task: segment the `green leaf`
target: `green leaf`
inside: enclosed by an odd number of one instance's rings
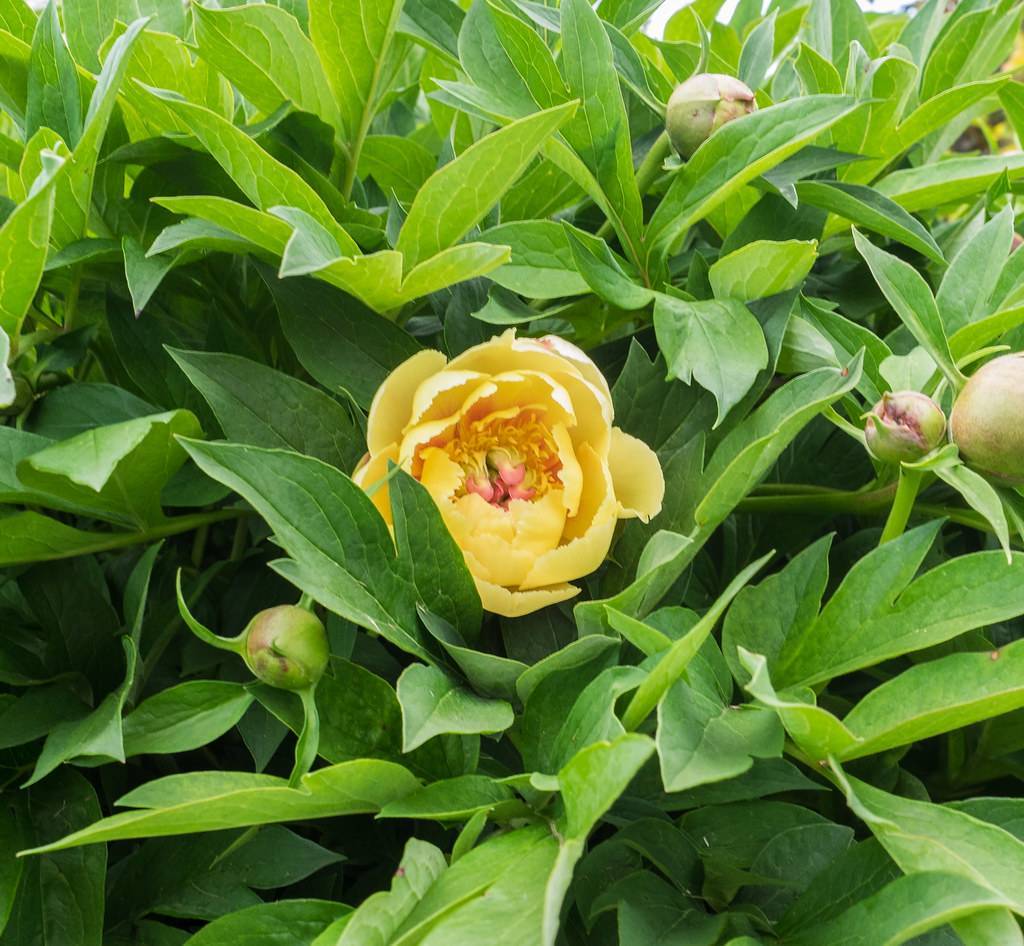
[[[1012,711],[1024,705],[1024,686],[1021,682],[1020,667],[1024,654],[1020,641],[989,652],[951,654],[910,668],[867,694],[845,717],[843,724],[865,744],[844,756],[849,758],[884,751],[895,746],[906,745]]]
[[[989,890],[1011,905],[1015,913],[1024,912],[1024,843],[1003,829],[948,807],[899,797],[837,772],[841,787],[853,812],[864,821],[900,867],[907,873],[933,870],[948,871]]]
[[[466,565],[463,553],[448,530],[435,500],[426,489],[405,472],[399,471],[388,483],[395,539],[400,559],[404,559],[416,589],[418,600],[426,610],[442,618],[467,641],[474,641],[479,634],[483,608],[473,578]]]
[[[126,657],[126,670],[124,680],[116,690],[106,696],[93,712],[81,719],[58,724],[48,735],[31,776],[22,788],[35,784],[65,762],[77,761],[95,764],[106,761],[124,762],[125,758],[122,730],[122,710],[134,678],[137,654],[135,644],[128,635],[121,638]]]
[[[839,369],[827,368],[816,369],[789,382],[777,391],[725,437],[708,462],[698,487],[700,497],[692,516],[700,530],[694,553],[706,538],[726,517],[751,488],[761,480],[799,431],[825,408],[857,385],[861,372],[862,356],[858,354],[849,364]]]
[[[604,240],[595,237],[565,223],[565,233],[575,266],[582,278],[596,294],[616,307],[629,311],[646,307],[656,296],[650,289],[640,285],[626,272]]]
[[[997,539],[1004,550],[1008,564],[1012,559],[1010,544],[1009,527],[1001,498],[993,486],[982,476],[960,462],[950,463],[939,461],[932,467],[937,476],[960,493],[969,506],[981,514],[990,524]]]
[[[418,41],[447,58],[453,66],[458,64],[458,40],[465,15],[460,7],[448,0],[406,0],[402,5],[397,31]]]
[[[393,135],[368,135],[361,150],[359,170],[361,175],[373,177],[382,190],[392,192],[399,201],[410,204],[419,190],[435,169],[436,161],[432,153],[415,140]],[[459,9],[448,0],[444,0],[444,6],[454,10]]]
[[[113,43],[95,85],[84,120],[81,137],[73,147],[71,159],[65,162],[57,178],[51,241],[58,249],[85,236],[93,202],[94,179],[102,145],[117,102],[117,97],[127,69],[129,58],[145,25],[145,20],[137,19]]]
[[[860,106],[849,96],[818,95],[781,103],[726,123],[705,142],[675,178],[648,225],[645,241],[649,247],[648,260],[663,255],[689,227],[705,217],[748,183],[785,160]]]
[[[484,231],[477,237],[480,241],[510,247],[512,255],[511,260],[490,274],[490,279],[505,288],[534,299],[547,299],[585,294],[590,291],[590,286],[577,269],[575,258],[564,226],[552,220],[525,220],[504,224]]]
[[[744,42],[738,65],[738,78],[751,89],[756,91],[764,82],[773,58],[775,24],[778,11],[772,10],[749,34]]]
[[[23,861],[23,872],[14,909],[1,936],[4,942],[11,944],[57,942],[71,946],[93,946],[102,940],[104,925],[104,890],[100,880],[107,871],[107,852],[102,846],[82,851],[63,852]],[[95,791],[85,778],[72,770],[64,769],[17,797],[4,794],[4,809],[13,813],[20,834],[12,847],[5,848],[5,860],[12,859],[18,844],[45,844],[64,834],[81,828],[102,815]],[[0,911],[0,928],[6,918]]]
[[[1009,155],[953,158],[915,168],[895,171],[885,176],[875,185],[879,193],[888,197],[911,213],[943,205],[964,201],[984,192],[1001,174],[1006,173],[1011,181],[1018,181],[1024,174],[1024,155],[1008,154]]]
[[[456,681],[443,671],[433,667],[415,664],[406,668],[398,680],[397,691],[402,710],[403,752],[410,752],[435,736],[446,733],[467,734],[502,732],[513,724],[514,717],[511,706],[503,700],[485,699],[458,685]]]
[[[23,853],[41,853],[111,840],[173,835],[274,823],[372,812],[418,788],[418,782],[405,768],[394,763],[377,760],[357,760],[323,768],[303,777],[300,788],[289,788],[286,779],[252,773],[200,772],[170,776],[148,783],[120,798],[120,805],[138,809],[113,815],[53,842]]]
[[[949,22],[936,41],[926,62],[921,79],[921,98],[926,99],[963,81],[987,77],[1009,54],[1021,17],[1021,7],[1011,0],[988,8],[972,10]]]
[[[77,61],[91,72],[99,71],[104,42],[117,28],[118,21],[129,23],[137,17],[149,17],[148,30],[158,32],[184,36],[186,25],[185,12],[175,0],[106,0],[102,6],[83,0],[63,0],[62,7],[69,45]]]
[[[595,743],[579,751],[558,773],[558,781],[565,808],[563,826],[567,839],[581,844],[601,818],[624,791],[645,762],[656,750],[653,741],[648,737],[628,732],[612,742]]]
[[[82,137],[83,124],[81,98],[77,69],[61,30],[56,0],[51,0],[36,21],[29,64],[25,122],[25,136],[28,140],[42,127],[51,128],[72,149]]]
[[[689,385],[693,379],[714,395],[718,406],[717,426],[749,391],[759,372],[768,365],[768,351],[760,324],[743,303],[733,299],[726,299],[689,302],[659,293],[655,300],[654,323],[659,347],[665,356],[669,374]]]
[[[709,643],[700,654],[711,652],[713,662],[720,662],[719,680],[714,680],[714,674],[692,662],[685,678],[678,680],[665,694],[658,706],[657,744],[663,785],[667,792],[683,791],[703,784],[719,782],[736,777],[751,769],[755,758],[774,758],[782,755],[783,733],[777,719],[759,708],[732,705],[732,684],[723,660],[715,645]]]
[[[198,53],[227,78],[262,112],[271,113],[284,103],[290,103],[298,109],[316,115],[333,128],[341,130],[341,119],[326,75],[312,43],[293,16],[281,8],[268,4],[247,5],[226,9],[215,9],[196,4],[193,9]]]
[[[359,254],[359,246],[332,215],[325,202],[296,172],[273,157],[241,129],[208,108],[189,102],[172,92],[145,86],[153,119],[159,118],[167,132],[176,132],[186,130],[194,135],[257,208],[266,211],[275,206],[291,206],[307,213],[325,228],[346,256]]]
[[[233,441],[262,447],[287,449],[323,460],[343,470],[353,470],[364,451],[363,436],[346,409],[335,400],[317,389],[274,369],[235,355],[169,349],[169,353],[210,405],[226,436]]]
[[[767,662],[762,655],[751,653],[739,646],[738,659],[750,678],[745,687],[761,704],[777,713],[788,734],[802,750],[816,760],[824,760],[832,756],[841,757],[858,755],[860,747],[860,739],[831,713],[815,704],[813,692],[802,689],[777,693],[769,676]]]
[[[253,695],[239,684],[213,680],[186,682],[158,692],[134,709],[124,720],[123,731],[125,756],[150,753],[167,754],[189,751],[213,741],[234,727],[252,703]]]
[[[990,889],[955,874],[936,871],[925,871],[898,878],[878,892],[852,906],[836,917],[822,924],[818,928],[800,933],[788,940],[796,946],[817,946],[821,944],[841,942],[852,946],[897,946],[928,931],[981,910],[1009,906],[1008,902]]]
[[[349,140],[353,145],[353,158],[358,159],[359,142],[364,138],[379,101],[384,64],[392,43],[394,33],[402,7],[400,0],[309,0],[309,31],[311,40],[321,63]]]
[[[708,276],[717,299],[732,298],[744,302],[777,294],[801,285],[817,258],[817,242],[793,240],[778,242],[758,239],[720,258],[710,268]]]
[[[163,517],[160,501],[161,492],[171,476],[186,460],[185,452],[176,441],[177,436],[196,436],[202,433],[197,420],[189,411],[177,410],[92,429],[33,453],[18,464],[18,478],[25,485],[39,494],[38,501],[55,508],[87,508],[99,517],[124,525],[140,527],[161,521]]]
[[[595,181],[603,197],[601,208],[612,223],[628,256],[635,262],[639,262],[643,213],[640,195],[634,174],[628,118],[615,68],[613,50],[610,38],[589,0],[565,0],[560,7],[561,51],[559,66],[570,96],[580,101],[579,111],[562,129],[562,136]]]
[[[367,898],[353,913],[337,942],[337,946],[374,946],[383,941],[388,942],[448,867],[442,850],[432,844],[412,838],[406,844],[400,865],[395,874],[390,890],[379,892]]]
[[[928,352],[956,390],[962,383],[963,376],[951,358],[948,342],[936,302],[924,278],[909,264],[878,248],[854,230],[854,243],[867,263],[879,287],[893,308],[921,346]]]
[[[927,229],[898,204],[869,187],[837,181],[802,181],[797,183],[796,190],[799,200],[824,209],[856,225],[888,237],[920,252],[935,263],[941,265],[945,263],[941,250]]]
[[[261,274],[276,302],[284,334],[302,364],[317,381],[331,391],[348,393],[361,408],[368,409],[377,389],[394,368],[421,349],[418,343],[406,332],[392,323],[380,318],[359,302],[322,283],[307,279],[278,279],[268,269],[260,269]]]
[[[419,263],[452,246],[480,221],[523,172],[546,141],[575,112],[575,104],[569,103],[521,119],[484,137],[432,175],[418,192],[400,232],[396,249],[403,254],[407,272]]]
[[[789,637],[780,657],[777,673],[784,684],[798,683],[808,686],[860,668],[946,641],[971,629],[987,626],[1024,613],[1024,594],[1019,589],[1024,556],[1016,552],[1010,565],[1002,552],[973,552],[944,562],[910,582],[935,536],[938,523],[922,526],[872,552],[853,567],[817,619],[804,633]]]
[[[1013,216],[1011,208],[1007,207],[977,232],[956,255],[944,275],[936,297],[936,302],[947,333],[951,334],[991,313],[987,305],[989,297],[1010,252],[1013,235]]]
[[[48,250],[55,192],[54,177],[65,161],[50,152],[43,152],[43,170],[32,186],[27,199],[14,209],[0,228],[0,330],[12,339],[16,339],[20,333],[22,322],[33,300],[43,272]],[[7,355],[5,351],[3,361],[6,367]]]
[[[690,662],[705,643],[718,621],[733,599],[746,584],[766,563],[773,553],[769,553],[744,569],[733,579],[711,607],[692,628],[664,651],[634,695],[626,709],[622,721],[626,730],[635,730],[646,718],[685,671]]]
[[[227,915],[209,923],[187,941],[187,946],[229,946],[245,943],[254,946],[313,946],[315,939],[336,921],[350,912],[350,908],[335,901],[304,899],[276,901],[252,906]]]
[[[0,27],[18,39],[26,43],[30,43],[36,24],[37,18],[31,7],[19,0],[3,0],[0,4]]]
[[[442,822],[467,820],[479,813],[487,813],[499,807],[519,807],[519,803],[513,801],[513,792],[509,787],[485,775],[464,775],[455,778],[438,781],[409,796],[387,805],[379,814],[378,818],[408,818],[437,820]]]
[[[0,566],[6,566],[66,558],[118,546],[109,533],[92,532],[75,528],[50,517],[31,511],[0,517]],[[134,537],[126,533],[125,545],[134,544]]]
[[[345,474],[319,460],[286,451],[257,448],[234,444],[211,444],[190,440],[182,442],[191,457],[204,472],[238,492],[264,517],[292,561],[277,561],[274,568],[333,612],[377,632],[407,652],[428,659],[417,626],[412,588],[408,577],[396,568],[394,546],[385,524],[368,496]]]

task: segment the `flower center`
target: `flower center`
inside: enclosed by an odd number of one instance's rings
[[[511,500],[535,500],[552,488],[561,486],[558,476],[562,466],[552,434],[540,418],[540,411],[526,409],[512,417],[490,416],[481,418],[463,417],[447,443],[438,444],[464,472],[463,484],[454,495],[454,499],[474,493],[495,507],[506,509]]]

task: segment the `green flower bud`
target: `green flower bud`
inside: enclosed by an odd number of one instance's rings
[[[921,459],[941,444],[946,430],[946,418],[940,407],[930,398],[916,391],[903,391],[892,393],[886,393],[866,416],[865,429],[866,444],[872,455],[880,461],[894,463],[902,461],[913,462]]]
[[[669,99],[666,116],[666,128],[673,147],[684,158],[689,158],[707,138],[727,122],[756,110],[753,92],[737,78],[721,74],[703,73],[694,76],[679,85]]]
[[[19,416],[30,405],[34,398],[34,392],[31,384],[27,378],[20,374],[14,374],[15,395],[13,401],[7,405],[0,406],[0,416]]]
[[[954,404],[951,416],[952,437],[965,461],[971,466],[1009,485],[1024,485],[1024,351],[1001,356],[987,363],[975,372],[965,385]]]
[[[294,605],[282,605],[264,610],[255,615],[244,632],[244,647],[242,655],[251,672],[263,682],[275,687],[290,690],[302,690],[315,684],[326,669],[330,657],[329,646],[324,625],[312,612]]]

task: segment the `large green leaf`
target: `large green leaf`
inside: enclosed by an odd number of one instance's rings
[[[604,207],[628,255],[635,261],[641,260],[642,205],[633,170],[632,147],[626,110],[616,71],[611,40],[589,0],[565,0],[560,7],[562,49],[559,65],[570,95],[580,101],[579,113],[562,129],[563,137],[594,178],[604,197]]]
[[[357,244],[332,215],[323,199],[298,173],[276,159],[240,128],[209,109],[183,99],[174,93],[159,89],[147,88],[153,117],[159,117],[166,132],[188,132],[195,136],[223,169],[258,208],[265,211],[277,206],[295,207],[311,216],[329,233],[341,252],[348,256],[360,253]]]
[[[649,222],[645,238],[649,260],[663,255],[689,227],[709,214],[746,184],[785,160],[860,106],[855,100],[848,96],[818,95],[782,103],[725,124],[704,143],[676,177]]]
[[[46,447],[24,458],[18,465],[18,479],[37,494],[37,501],[55,508],[84,508],[101,518],[125,525],[140,527],[160,521],[163,517],[160,500],[161,491],[172,475],[186,460],[185,452],[176,441],[177,436],[199,436],[202,432],[194,415],[184,409],[95,428]]]
[[[452,246],[483,218],[526,168],[548,138],[574,114],[576,105],[569,103],[526,117],[484,137],[432,175],[418,192],[400,232],[396,248],[403,254],[406,271]]]
[[[7,218],[0,230],[0,329],[11,339],[17,339],[23,319],[31,304],[43,272],[48,249],[55,194],[54,177],[64,162],[60,157],[43,152],[44,169],[33,184],[28,196]]]
[[[409,576],[397,568],[394,546],[386,526],[369,497],[342,472],[318,460],[283,450],[271,450],[235,444],[210,444],[192,440],[183,442],[190,456],[205,473],[240,493],[266,520],[291,560],[274,563],[279,572],[334,612],[373,630],[414,655],[427,657],[417,625],[414,594]]]
[[[467,734],[500,732],[511,726],[514,718],[511,706],[505,701],[481,698],[458,684],[452,677],[437,668],[414,664],[404,671],[397,684],[398,698],[402,708],[403,730],[403,752],[412,751],[432,737],[446,733]]]
[[[723,256],[710,267],[708,277],[716,298],[731,298],[745,302],[777,294],[801,285],[817,258],[817,245],[815,241],[792,240],[779,242],[758,239]]]
[[[186,28],[185,10],[174,0],[110,0],[102,5],[81,0],[63,0],[62,7],[69,46],[77,62],[94,73],[100,69],[100,55],[105,41],[113,31],[117,31],[117,22],[129,23],[139,17],[149,17],[148,30],[183,36]]]
[[[1024,555],[1015,552],[1009,565],[1002,552],[977,552],[950,559],[911,581],[936,534],[934,524],[920,527],[865,557],[853,567],[814,623],[802,632],[788,638],[779,656],[777,675],[786,686],[795,683],[811,685],[883,660],[937,644],[974,629],[1024,614],[1024,594],[1020,590],[1020,576],[1024,566]]]
[[[196,4],[193,9],[198,53],[230,80],[261,111],[270,113],[287,101],[302,110],[316,115],[333,127],[340,129],[341,123],[338,107],[330,91],[330,85],[313,45],[293,16],[281,8],[268,4],[247,5],[221,10]]]
[[[299,788],[289,788],[286,779],[252,773],[202,772],[166,777],[139,787],[121,798],[119,804],[136,810],[113,815],[60,839],[32,850],[33,854],[111,840],[162,836],[361,813],[370,813],[416,789],[418,782],[402,765],[378,760],[359,760],[326,767],[304,777]]]
[[[718,424],[751,388],[758,374],[768,364],[768,351],[760,324],[746,306],[736,298],[690,302],[659,294],[655,301],[654,321],[659,347],[664,355],[670,375],[688,384],[694,379],[714,395],[718,406]]]
[[[170,354],[209,403],[227,437],[234,441],[263,447],[287,449],[323,460],[346,471],[353,469],[364,451],[363,435],[343,406],[323,392],[274,369],[235,355],[171,350]]]
[[[350,174],[354,173],[354,166],[358,161],[360,148],[383,92],[381,85],[385,65],[403,4],[400,0],[311,0],[308,5],[310,38],[322,64],[350,144]]]

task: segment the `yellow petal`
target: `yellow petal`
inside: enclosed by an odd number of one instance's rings
[[[608,555],[617,519],[618,505],[613,491],[611,478],[605,463],[589,445],[584,444],[577,454],[582,472],[583,486],[579,513],[567,521],[563,535],[563,544],[537,557],[529,572],[519,585],[524,590],[554,583],[574,580],[589,574],[598,568]]]
[[[357,468],[351,477],[354,483],[367,491],[373,490],[370,498],[387,523],[391,525],[392,521],[387,480],[381,482],[388,472],[388,462],[398,463],[398,445],[393,443],[388,445],[379,453],[371,456]],[[379,481],[380,485],[376,489],[372,489]]]
[[[513,371],[535,371],[549,374],[564,372],[583,378],[583,374],[573,362],[561,356],[551,347],[545,346],[531,340],[515,338],[514,330],[508,330],[502,335],[469,349],[452,359],[448,367],[452,370],[470,370],[492,375]]]
[[[440,504],[442,515],[455,541],[466,554],[467,560],[474,575],[499,585],[514,586],[519,584],[530,570],[537,558],[558,545],[566,521],[561,490],[553,489],[535,501],[512,500],[507,510],[491,505],[475,494],[466,495],[455,501]]]
[[[430,447],[422,451],[423,465],[420,475],[420,481],[438,504],[449,501],[456,491],[462,486],[466,474],[461,466],[453,462],[446,452],[442,449]]]
[[[611,401],[604,396],[602,392],[587,381],[567,372],[561,372],[553,375],[569,392],[577,418],[576,426],[570,430],[576,443],[588,442],[600,456],[605,456],[608,450],[611,424],[613,415]]]
[[[549,335],[538,339],[516,339],[512,347],[521,350],[535,350],[539,348],[552,351],[572,364],[575,369],[589,382],[597,388],[610,401],[610,391],[605,377],[590,358],[576,345],[556,335]]]
[[[413,401],[410,418],[408,422],[410,426],[432,419],[439,419],[450,415],[458,411],[467,397],[487,377],[477,372],[444,370],[424,380],[417,390]]]
[[[390,444],[399,442],[412,413],[412,406],[417,389],[425,380],[443,369],[447,360],[442,353],[434,350],[424,350],[415,354],[394,369],[378,389],[371,404],[367,424],[367,443],[371,454],[377,454]]]
[[[519,617],[572,598],[578,594],[580,589],[570,584],[559,584],[527,591],[519,591],[506,588],[476,577],[476,586],[485,610],[506,617]]]
[[[638,517],[646,523],[661,511],[665,488],[663,472],[657,456],[647,444],[617,428],[612,428],[609,455],[609,464],[615,495],[620,505],[620,518]]]
[[[571,437],[563,424],[557,424],[552,427],[552,435],[555,442],[561,464],[561,469],[558,474],[558,478],[563,487],[563,500],[568,517],[572,517],[578,514],[580,500],[583,488],[583,473],[575,452]]]

